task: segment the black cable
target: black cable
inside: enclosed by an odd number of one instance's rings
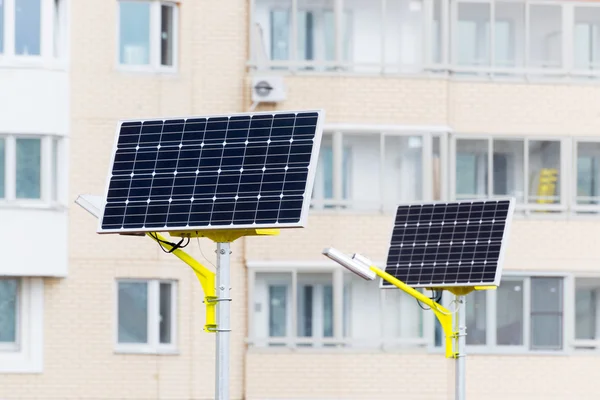
[[[433,297],[430,297],[431,300],[437,303],[439,303],[442,298],[443,292],[442,290],[433,290]],[[427,308],[423,307],[422,303],[417,299],[416,300],[421,309],[425,310],[429,310],[432,308]]]
[[[177,249],[186,247],[190,242],[190,238],[188,237],[181,238],[181,240],[177,243],[166,241],[159,238],[158,237],[155,233],[150,233],[151,236],[158,242],[160,247],[163,252],[167,253],[171,253]],[[172,247],[170,250],[166,250],[163,246],[163,244],[166,244]],[[181,244],[187,239],[187,243],[184,245]]]

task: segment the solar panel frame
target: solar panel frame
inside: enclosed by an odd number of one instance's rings
[[[393,240],[393,231],[395,227],[397,212],[400,207],[416,205],[422,206],[426,205],[451,204],[459,204],[481,202],[481,203],[492,202],[509,202],[509,206],[505,222],[505,225],[500,245],[497,267],[493,281],[477,282],[443,283],[416,283],[418,284],[410,283],[409,286],[416,288],[428,288],[432,289],[436,288],[459,287],[492,286],[499,286],[501,280],[508,236],[511,228],[515,207],[516,199],[513,197],[497,197],[490,199],[467,199],[463,200],[420,202],[407,202],[399,205],[394,216],[394,220],[392,224],[390,238],[390,248]],[[380,278],[379,289],[393,289],[397,287]],[[389,273],[387,270],[387,254],[386,256],[386,265],[384,270]]]
[[[101,215],[98,219],[97,233],[104,234],[110,234],[156,232],[168,232],[214,230],[264,229],[281,228],[302,228],[307,226],[308,216],[316,174],[317,163],[321,145],[325,115],[324,109],[306,109],[304,110],[283,110],[259,112],[247,112],[212,114],[183,116],[175,116],[148,118],[131,118],[118,120],[114,138],[104,193],[102,199]],[[225,118],[251,116],[272,116],[288,114],[298,114],[301,113],[317,113],[317,120],[309,164],[304,195],[301,211],[300,220],[295,223],[284,223],[262,224],[258,223],[246,224],[195,226],[155,228],[129,228],[107,229],[102,227],[107,203],[113,167],[117,153],[120,132],[123,125],[127,123],[160,121],[175,120],[202,119]]]

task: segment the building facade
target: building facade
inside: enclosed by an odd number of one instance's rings
[[[214,335],[202,331],[205,319],[202,289],[190,269],[147,238],[96,234],[97,221],[74,203],[79,193],[103,194],[118,119],[274,110],[325,109],[326,118],[308,228],[282,231],[278,237],[244,237],[232,245],[232,400],[453,399],[454,363],[443,356],[441,331],[433,316],[407,295],[355,278],[320,255],[325,246],[361,253],[383,266],[397,203],[511,196],[518,200],[500,288],[468,296],[467,394],[471,399],[594,399],[600,397],[600,269],[600,216],[600,4],[594,1],[490,0],[231,0],[227,1],[5,0],[0,3],[0,221],[3,249],[0,258],[0,399],[214,399]],[[209,267],[215,263],[214,242],[193,239],[185,249]],[[259,81],[268,81],[275,90],[262,99],[252,88]],[[442,301],[452,309],[450,296]]]

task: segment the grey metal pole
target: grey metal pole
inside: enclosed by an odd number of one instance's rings
[[[217,245],[217,266],[216,270],[217,284],[217,292],[218,302],[216,308],[217,329],[216,336],[216,379],[215,400],[229,400],[230,344],[230,308],[231,304],[230,291],[230,243],[225,243],[219,242]]]
[[[457,337],[455,340],[456,365],[455,374],[455,400],[466,400],[466,320],[466,295],[459,296],[455,296],[457,305],[457,309],[455,317],[455,332],[457,332]]]

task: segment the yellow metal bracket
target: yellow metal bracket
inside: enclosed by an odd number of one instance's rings
[[[215,332],[217,326],[216,321],[216,274],[204,266],[182,249],[177,248],[171,252],[174,255],[191,267],[200,282],[204,292],[204,301],[206,305],[206,320],[204,330],[207,332]],[[172,250],[173,248],[165,237],[156,232],[155,232],[145,234],[150,238],[158,242],[165,248],[168,250]]]
[[[436,316],[439,321],[446,336],[445,354],[448,359],[454,357],[452,342],[457,333],[453,331],[452,322],[452,313],[440,304],[434,301],[420,292],[391,275],[380,269],[374,266],[370,266],[370,269],[383,279],[392,284],[406,293],[429,306]]]
[[[216,313],[216,307],[218,300],[216,293],[216,274],[207,268],[182,249],[178,248],[174,249],[167,239],[158,232],[148,232],[146,235],[161,245],[189,266],[195,273],[201,285],[205,295],[204,302],[206,305],[206,319],[204,329],[207,332],[217,332]],[[217,242],[232,242],[241,237],[246,236],[279,235],[279,229],[242,229],[240,230],[217,230],[195,231],[169,232],[170,236],[181,237],[205,237]]]

